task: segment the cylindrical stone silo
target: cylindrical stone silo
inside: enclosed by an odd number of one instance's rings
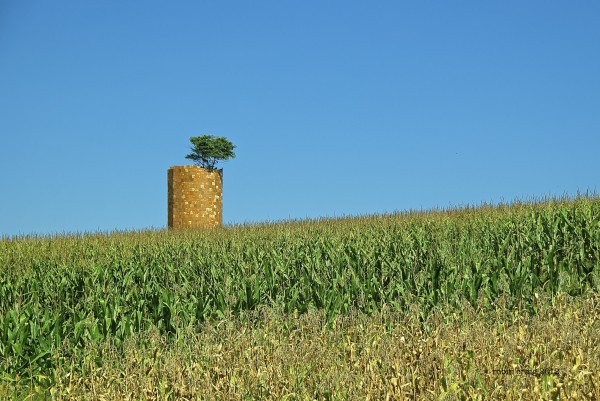
[[[222,169],[209,171],[210,170],[197,166],[173,166],[168,171],[168,228],[173,229],[200,228],[222,227]]]

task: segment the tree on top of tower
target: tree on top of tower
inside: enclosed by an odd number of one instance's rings
[[[225,160],[236,157],[233,151],[235,147],[231,142],[224,137],[215,137],[211,135],[202,135],[204,136],[191,137],[190,140],[192,144],[191,148],[192,152],[186,156],[187,159],[191,159],[199,166],[207,169],[210,171],[214,170],[216,163],[220,160]]]

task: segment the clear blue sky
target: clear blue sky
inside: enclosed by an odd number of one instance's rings
[[[224,169],[224,224],[391,212],[400,210],[455,206],[598,190],[600,167],[600,1],[173,1],[122,1],[0,0],[0,235],[122,230],[166,227],[167,217],[167,171],[170,166],[188,164],[189,137],[204,134],[228,137],[236,146],[237,158],[220,164]]]

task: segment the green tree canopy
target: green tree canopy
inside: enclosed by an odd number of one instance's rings
[[[191,159],[198,165],[211,171],[215,169],[216,163],[220,160],[225,160],[236,157],[233,151],[235,147],[231,142],[224,137],[215,137],[211,135],[202,135],[204,136],[191,137],[190,140],[192,144],[191,148],[192,152],[186,156],[187,159]]]

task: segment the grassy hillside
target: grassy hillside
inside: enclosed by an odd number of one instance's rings
[[[202,399],[220,398],[322,399],[437,398],[443,394],[471,397],[474,393],[511,396],[525,388],[524,399],[553,398],[568,388],[582,398],[600,391],[592,382],[600,377],[597,358],[599,347],[600,198],[579,198],[451,210],[235,227],[205,231],[165,231],[3,239],[0,248],[0,392],[17,398],[30,394],[54,394],[55,398],[97,397],[100,388],[116,399],[178,399],[187,388]],[[524,363],[545,373],[520,375],[492,371],[518,367]],[[255,368],[249,368],[246,347],[260,349]],[[264,367],[274,363],[278,371]]]

